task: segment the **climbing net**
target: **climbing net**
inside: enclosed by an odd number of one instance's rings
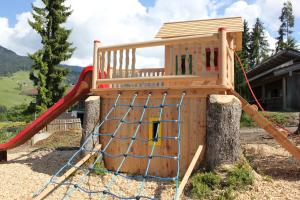
[[[47,188],[52,185],[53,188],[66,186],[66,190],[62,199],[70,199],[75,191],[76,191],[97,199],[156,199],[155,195],[145,195],[145,185],[147,181],[165,182],[175,181],[176,188],[174,196],[176,200],[179,186],[180,164],[180,144],[181,134],[180,130],[181,118],[181,109],[185,95],[185,92],[182,93],[178,103],[176,104],[167,104],[166,101],[168,94],[165,92],[162,97],[160,105],[154,106],[150,106],[149,104],[152,94],[148,94],[143,105],[135,105],[135,102],[138,96],[138,93],[134,94],[129,103],[130,104],[121,104],[119,101],[121,97],[119,93],[113,104],[108,111],[101,122],[100,121],[81,146],[67,162],[62,168],[58,170],[44,186],[33,195],[36,197]],[[176,162],[177,167],[176,176],[172,177],[163,177],[151,175],[149,171],[151,164],[153,158],[174,159]],[[145,115],[148,109],[154,109],[158,110],[158,114],[157,127],[155,133],[155,137],[151,138],[144,138],[138,135],[142,125],[153,123],[145,120]],[[147,160],[145,170],[139,175],[126,175],[120,171],[129,157]],[[177,155],[160,155],[155,153],[156,144],[159,140],[175,140],[177,144]],[[99,184],[93,188],[85,186],[84,182],[92,172],[100,172],[111,175],[105,182],[105,184]],[[129,193],[117,191],[113,189],[118,182],[118,178],[124,178],[127,182],[130,180],[137,180],[139,186],[134,188],[127,188],[131,190],[133,189],[136,191]],[[95,152],[96,156],[95,160],[87,167],[78,167],[75,165],[78,158],[83,151]],[[158,134],[161,123],[173,123],[177,125],[177,134],[173,136],[161,136]],[[150,153],[147,155],[136,155],[129,152],[137,140],[147,145],[145,148],[147,148],[150,141]],[[115,139],[121,141],[127,141],[128,145],[124,152],[117,154],[112,154],[107,151]],[[80,176],[75,179],[70,178],[61,183],[57,181],[61,174],[72,167],[76,167],[77,171],[81,171]],[[99,166],[99,162],[101,162],[105,156],[111,159],[119,159],[118,166],[115,170],[109,170]],[[92,141],[99,140],[99,136],[107,138],[107,142],[100,150],[88,149],[87,144]],[[168,107],[175,107],[177,110],[177,119],[163,119],[164,110]],[[109,123],[111,121],[118,121],[117,125],[112,133],[101,133],[100,129],[105,123]],[[119,134],[121,127],[129,124],[134,124],[135,128],[133,132],[130,136],[121,136]],[[130,121],[126,119],[131,111],[138,108],[142,110],[138,121]],[[118,118],[112,117],[112,113],[121,107],[126,108],[122,116]]]

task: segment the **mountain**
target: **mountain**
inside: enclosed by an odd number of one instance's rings
[[[10,75],[21,70],[25,71],[29,71],[31,68],[33,62],[32,61],[29,57],[25,56],[21,56],[10,50],[4,47],[0,46],[0,76],[5,76]],[[79,75],[83,68],[79,66],[63,65],[60,66],[65,67],[70,70],[70,72],[66,78],[68,83],[73,84],[75,83],[79,76]]]
[[[16,72],[22,70],[26,71],[30,70],[31,64],[32,66],[32,61],[27,57],[18,55],[14,52],[1,46],[0,47],[0,75],[8,75]]]

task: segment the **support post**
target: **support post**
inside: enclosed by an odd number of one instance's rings
[[[100,118],[100,96],[89,96],[85,101],[85,110],[83,122],[83,128],[81,141],[81,145],[83,145],[83,144],[89,136],[90,134],[94,129],[98,122]],[[84,145],[84,147],[83,156],[87,155],[99,142],[98,136],[97,138],[92,139]]]
[[[7,162],[7,151],[6,150],[4,151],[0,151],[0,162]]]
[[[287,94],[286,87],[287,89],[286,84],[286,77],[283,77],[282,80],[282,87],[283,101],[283,109],[286,110],[287,108]]]
[[[209,95],[207,103],[207,124],[205,160],[204,161],[205,165],[208,170],[213,170],[220,165],[225,164],[234,164],[240,157],[241,149],[239,133],[240,129],[241,105],[240,100],[232,95]]]
[[[99,66],[98,65],[98,48],[100,45],[100,41],[96,40],[94,41],[93,58],[93,68],[92,85],[92,89],[96,89],[97,86],[98,72],[99,74],[98,70]]]
[[[222,27],[218,29],[219,34],[219,38],[220,54],[221,57],[220,62],[221,60],[220,67],[221,67],[220,70],[219,84],[226,86],[227,86],[227,52],[227,48],[226,29],[223,27]]]

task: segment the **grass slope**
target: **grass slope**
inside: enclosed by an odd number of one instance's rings
[[[0,104],[9,107],[25,103],[28,103],[33,99],[30,97],[22,94],[21,95],[22,91],[28,90],[31,88],[33,88],[31,80],[29,78],[29,72],[25,71],[19,71],[15,73],[8,77],[6,77],[0,76]]]

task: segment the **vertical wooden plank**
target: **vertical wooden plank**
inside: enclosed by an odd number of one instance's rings
[[[226,42],[227,44],[226,34],[227,36],[226,29],[224,28],[219,28],[218,33],[219,31],[219,44],[221,60],[220,67],[220,77],[218,83],[219,84],[226,86],[228,82],[226,75],[227,73],[227,54],[226,56],[227,47]]]
[[[117,59],[117,50],[114,50],[113,55],[113,69],[112,78],[116,78],[116,73]]]
[[[204,44],[201,49],[202,57],[202,72],[205,73],[206,71],[206,49],[205,51],[206,47]]]
[[[178,45],[178,53],[177,57],[178,61],[178,75],[182,75],[182,68],[181,67],[182,63],[181,60],[182,62],[181,58],[182,54],[181,53],[182,49],[181,51],[181,45]]]
[[[129,62],[129,49],[126,49],[126,53],[125,57],[126,55],[125,60],[125,78],[128,78],[128,74]]]
[[[199,69],[198,64],[198,47],[197,43],[196,43],[193,48],[193,52],[192,65],[193,69],[192,72],[193,70],[193,75],[198,75],[198,69],[199,71],[198,67]]]
[[[123,62],[123,49],[120,49],[119,52],[120,56],[119,54],[119,78],[122,78],[123,76],[122,72],[123,72],[122,68]]]
[[[212,71],[215,71],[215,67],[216,67],[214,63],[214,58],[215,54],[214,56],[214,50],[213,46],[210,46],[209,48],[211,53],[210,56],[210,64]]]
[[[186,46],[185,53],[185,75],[188,75],[190,70],[189,69],[189,62],[190,64],[189,59],[189,46]]]
[[[165,72],[166,75],[173,75],[177,74],[175,73],[175,69],[174,58],[175,60],[174,51],[174,46],[171,46],[170,49],[170,56],[169,60],[170,64],[170,69],[169,74],[168,74]]]
[[[100,41],[95,40],[94,42],[93,57],[93,69],[92,84],[92,88],[95,89],[96,89],[97,85],[96,82],[98,78],[98,66],[99,68],[98,63],[98,48],[100,45]]]
[[[110,70],[111,71],[110,67],[112,66],[110,66],[111,60],[111,51],[108,51],[107,54],[107,78],[110,78],[110,72],[111,74]],[[104,76],[103,77],[104,79]]]
[[[136,58],[136,48],[133,48],[132,51],[132,65],[131,69],[132,71],[131,76],[134,77],[135,77],[135,72]]]
[[[233,52],[234,46],[234,42],[233,37],[230,37],[229,42],[229,46],[230,50],[229,48],[230,56],[230,67],[229,65],[230,69],[230,81],[232,89],[234,89],[234,50]]]
[[[102,51],[102,54],[101,59],[102,57],[101,62],[101,72],[103,78],[104,76],[103,75],[105,71],[105,61],[106,63],[105,59],[106,53],[105,51]]]

